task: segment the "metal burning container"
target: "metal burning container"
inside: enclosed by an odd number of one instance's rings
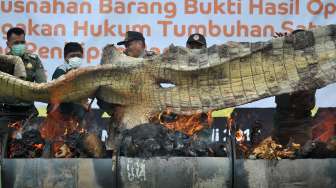
[[[194,188],[209,187],[213,188],[234,187],[314,187],[336,187],[336,159],[306,159],[273,161],[263,160],[238,160],[234,172],[229,158],[190,158],[182,157],[158,158],[144,159],[120,157],[117,162],[110,159],[4,159],[2,165],[2,182],[3,187],[49,187],[60,188],[69,187],[73,188],[90,187],[151,188],[169,188],[173,187],[182,188]]]
[[[44,187],[67,187],[74,188],[91,187],[137,188],[174,188],[233,187],[310,187],[336,187],[336,158],[314,159],[302,159],[260,160],[242,159],[235,150],[234,138],[227,135],[228,131],[224,128],[227,121],[226,118],[215,118],[212,125],[212,135],[208,138],[215,142],[222,142],[226,144],[227,157],[176,157],[169,155],[158,157],[153,156],[145,157],[136,157],[117,156],[102,158],[65,158],[61,159],[49,158],[8,158],[8,151],[7,138],[2,139],[1,177],[2,187],[25,187],[29,188]],[[261,139],[268,137],[271,132],[273,109],[236,109],[233,116],[237,124],[244,125],[239,127],[243,136],[247,139],[255,124],[259,125]],[[315,138],[327,139],[328,135],[334,135],[334,121],[330,117],[330,113],[334,114],[334,109],[320,109],[316,116],[319,122],[315,128]],[[328,122],[323,121],[327,117]],[[40,145],[36,145],[37,150]]]

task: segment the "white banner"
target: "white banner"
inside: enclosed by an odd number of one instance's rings
[[[310,29],[315,27],[334,23],[336,16],[336,0],[174,0],[83,0],[74,1],[68,0],[1,0],[0,7],[0,29],[3,40],[0,40],[0,54],[6,53],[6,33],[9,28],[16,26],[25,28],[29,50],[39,55],[46,69],[49,79],[57,66],[63,63],[63,49],[65,42],[73,41],[82,43],[84,49],[87,65],[95,65],[99,63],[102,49],[107,43],[116,43],[123,39],[127,30],[134,30],[141,31],[145,36],[148,49],[160,51],[171,44],[184,46],[188,36],[195,32],[203,33],[206,37],[208,45],[219,44],[229,41],[257,41],[270,39],[275,32],[290,32],[296,29]],[[318,93],[318,103],[323,106],[336,105],[336,97],[332,97],[336,90],[336,86],[330,86]],[[263,102],[258,102],[256,106],[264,106]],[[266,106],[271,105],[270,100],[265,102]]]

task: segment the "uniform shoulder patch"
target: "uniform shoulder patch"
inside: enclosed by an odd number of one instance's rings
[[[37,54],[33,54],[29,53],[28,54],[29,57],[34,59],[38,59],[38,55]]]
[[[28,58],[28,62],[32,63],[35,67],[36,65],[41,68],[42,66],[41,60],[40,60],[38,55],[37,54],[27,53],[26,57]]]
[[[32,69],[33,67],[34,66],[30,63],[26,64],[26,66],[27,69]]]

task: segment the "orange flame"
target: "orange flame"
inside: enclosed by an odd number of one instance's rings
[[[79,120],[71,116],[66,116],[62,115],[60,111],[57,109],[50,112],[42,124],[40,130],[42,138],[45,139],[49,140],[53,142],[52,149],[52,153],[56,154],[64,144],[64,139],[63,137],[67,135],[77,131],[81,133],[85,132],[85,130],[79,126]]]
[[[336,135],[336,119],[335,115],[329,112],[324,112],[325,117],[321,120],[318,120],[316,124],[314,125],[313,130],[313,138],[316,140],[323,141],[321,142],[326,142],[331,138]]]
[[[33,144],[33,148],[34,147],[38,149],[42,149],[44,145],[42,144]]]
[[[169,129],[173,130],[174,131],[179,131],[187,135],[191,136],[205,128],[207,128],[211,126],[212,120],[211,113],[210,111],[207,115],[206,122],[202,122],[202,118],[203,118],[205,114],[203,113],[197,113],[193,115],[175,115],[176,117],[174,121],[169,122],[165,122],[162,118],[163,115],[173,115],[172,111],[168,108],[167,110],[160,113],[159,116],[160,123]]]
[[[242,143],[240,142],[244,142],[245,138],[243,131],[240,129],[237,131],[236,130],[235,138],[236,136],[236,141]]]
[[[16,121],[18,122],[15,122],[11,124],[8,125],[9,128],[13,128],[17,130],[21,129],[22,128],[21,123],[21,121]]]
[[[58,110],[56,110],[52,112],[48,114],[48,115],[42,124],[40,129],[41,135],[44,139],[52,140],[60,138],[62,136],[66,135],[75,131],[79,129],[79,121],[76,119],[72,117],[66,117],[61,114]]]

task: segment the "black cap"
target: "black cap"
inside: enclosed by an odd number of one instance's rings
[[[190,35],[187,41],[187,44],[189,44],[193,42],[196,42],[206,46],[206,41],[205,37],[201,34],[197,33]]]
[[[81,45],[82,44],[80,44],[76,42],[69,42],[65,44],[64,49],[64,59],[69,53],[74,52],[81,52],[83,55],[83,49]]]
[[[142,33],[134,31],[127,31],[124,41],[121,41],[116,44],[119,45],[124,45],[126,43],[136,40],[140,40],[144,42],[145,42],[145,39]]]

